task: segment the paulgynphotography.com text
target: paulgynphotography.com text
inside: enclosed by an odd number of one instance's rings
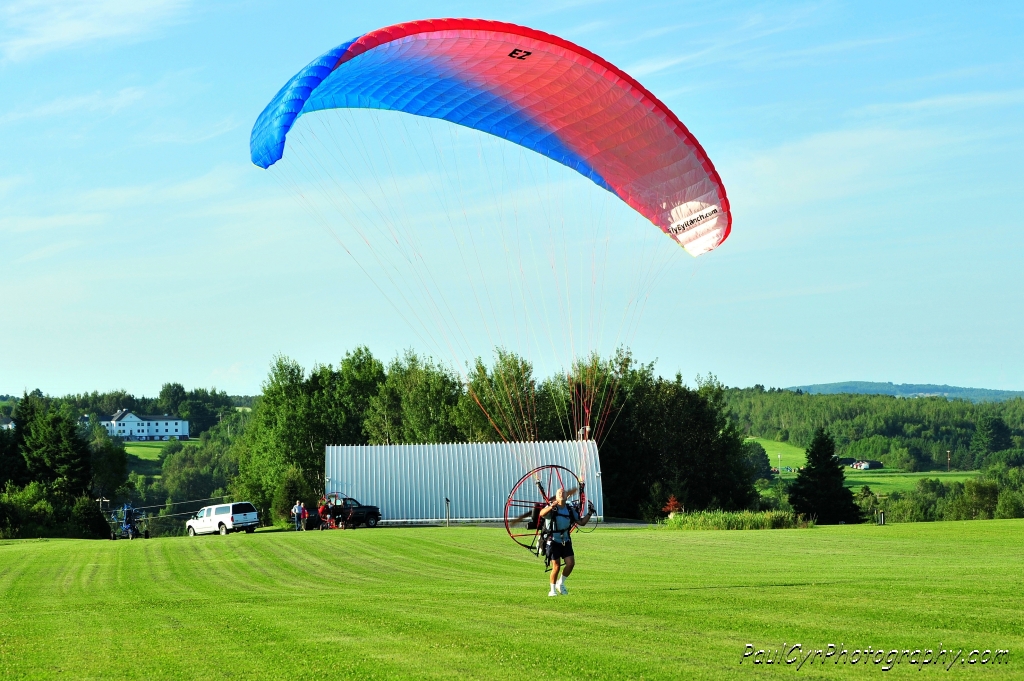
[[[747,643],[740,659],[740,664],[769,665],[789,665],[798,670],[817,665],[869,665],[876,666],[883,671],[888,671],[897,666],[908,665],[923,668],[942,668],[948,671],[959,666],[1003,664],[1009,664],[1009,649],[947,648],[940,645],[935,649],[924,649],[869,647],[862,649],[849,649],[843,645],[828,644],[823,647],[805,647],[799,643],[788,645],[784,643],[780,648],[759,648]]]

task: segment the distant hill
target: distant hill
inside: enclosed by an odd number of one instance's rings
[[[837,394],[841,393],[889,395],[908,398],[915,397],[943,396],[949,399],[963,399],[975,402],[996,402],[1019,398],[1024,398],[1024,391],[1010,391],[928,384],[900,384],[858,381],[850,381],[837,383],[796,386],[787,389],[798,390],[813,394]]]

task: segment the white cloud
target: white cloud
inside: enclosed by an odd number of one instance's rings
[[[13,190],[25,182],[26,178],[22,176],[10,176],[6,177],[0,177],[0,197],[4,197]]]
[[[31,232],[43,230],[71,228],[95,226],[104,223],[105,215],[94,213],[82,213],[68,213],[43,216],[35,216],[29,215],[0,217],[0,233],[16,233]]]
[[[209,200],[228,195],[237,187],[241,169],[223,167],[212,170],[202,176],[169,184],[157,182],[144,184],[101,188],[84,192],[76,199],[78,204],[98,211],[110,211],[127,207],[147,206],[171,203],[178,205],[199,201]]]
[[[141,136],[142,140],[148,143],[159,144],[182,144],[186,145],[197,144],[213,139],[247,124],[233,116],[228,117],[201,127],[194,127],[190,129],[174,130],[163,129],[156,133]]]
[[[0,124],[35,119],[81,111],[98,112],[112,114],[143,98],[147,90],[137,87],[126,87],[112,94],[107,94],[99,92],[72,97],[62,97],[34,107],[17,110],[0,116]]]
[[[75,248],[83,244],[81,240],[69,240],[48,245],[37,249],[18,258],[15,262],[30,262],[44,259]]]
[[[93,42],[115,38],[133,39],[152,32],[159,27],[173,21],[188,4],[189,0],[16,0],[6,3],[0,11],[0,53],[6,61],[20,61],[51,52],[70,48]]]
[[[613,25],[612,21],[604,20],[592,21],[568,28],[560,32],[562,35],[571,36],[577,36],[598,31]]]
[[[947,95],[925,98],[913,101],[868,105],[855,110],[854,114],[877,115],[908,113],[945,112],[976,108],[1018,105],[1024,102],[1024,90],[1018,89],[1013,90],[990,92],[981,92]]]
[[[897,190],[901,185],[926,179],[926,167],[966,140],[940,130],[920,130],[872,127],[825,132],[753,154],[730,167],[727,172],[732,178],[730,193],[742,201],[746,210],[787,207],[823,201],[834,201],[855,196],[867,196],[872,192]]]

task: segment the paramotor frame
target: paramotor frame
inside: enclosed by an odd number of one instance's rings
[[[538,514],[553,499],[558,488],[564,488],[566,504],[574,508],[578,518],[584,514],[587,504],[585,485],[573,471],[560,465],[545,465],[532,469],[514,485],[507,498],[504,514],[504,523],[509,536],[519,545],[538,555],[543,553],[543,545],[540,540],[543,528],[543,522]],[[569,532],[577,531],[578,525],[574,522]]]

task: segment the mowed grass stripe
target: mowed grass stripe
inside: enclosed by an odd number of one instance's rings
[[[62,672],[76,678],[307,678],[313,676],[376,678],[516,678],[553,673],[552,660],[560,660],[567,676],[600,678],[734,678],[744,644],[779,647],[783,641],[863,647],[982,646],[1023,651],[1020,520],[740,532],[682,532],[604,529],[576,540],[580,569],[569,581],[570,597],[547,599],[542,563],[509,542],[503,531],[486,528],[388,528],[350,532],[279,532],[126,542],[30,541],[0,544],[0,623],[0,675],[44,679]],[[815,667],[809,678],[859,678],[878,673],[878,667]],[[985,669],[986,679],[1020,675],[1021,665],[1013,657],[1009,666]],[[889,674],[917,673],[902,667]]]

